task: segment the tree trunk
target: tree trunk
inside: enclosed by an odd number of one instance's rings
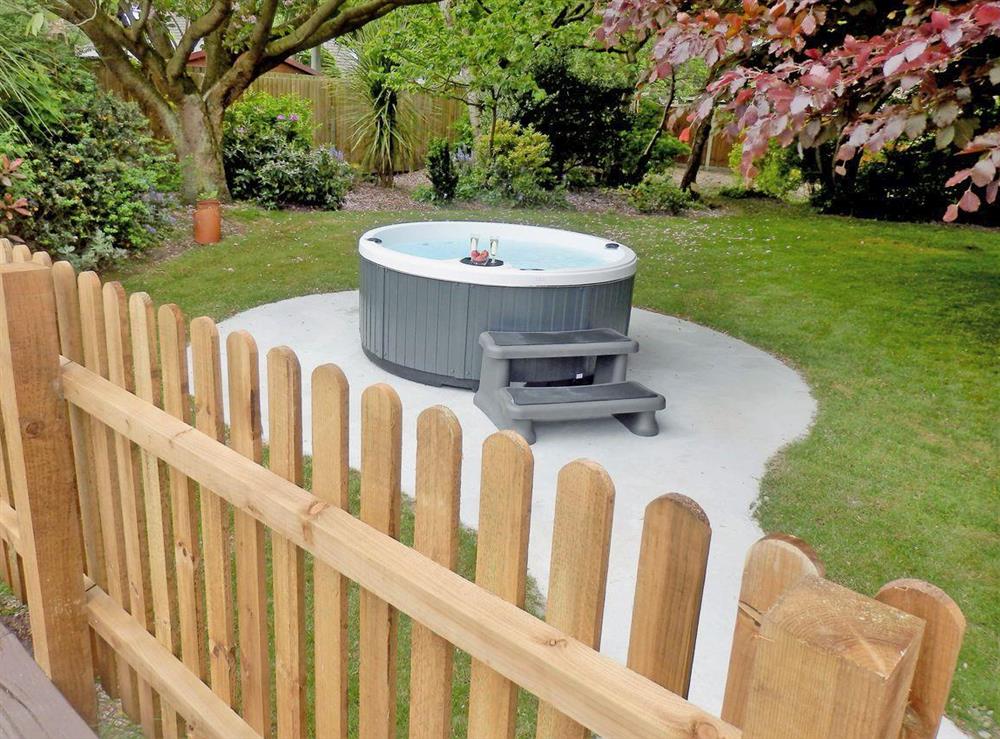
[[[697,130],[692,145],[692,149],[680,186],[682,190],[690,191],[694,185],[704,157],[706,147],[710,138],[714,113],[714,108],[700,125]]]
[[[207,103],[197,94],[184,96],[182,104],[178,107],[176,120],[169,128],[180,164],[181,176],[181,195],[183,202],[195,202],[199,197],[212,194],[220,200],[229,201],[230,197],[224,171],[222,151],[222,126],[224,110],[220,105]]]

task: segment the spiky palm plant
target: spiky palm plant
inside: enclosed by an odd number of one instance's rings
[[[363,164],[376,174],[382,186],[391,187],[393,183],[394,164],[411,150],[411,138],[415,116],[412,108],[394,85],[391,76],[395,66],[388,44],[385,29],[367,26],[352,36],[349,46],[356,56],[355,64],[349,75],[350,85],[364,105],[364,110],[355,121],[353,129],[353,145],[364,149]]]

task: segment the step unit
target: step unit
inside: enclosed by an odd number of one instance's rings
[[[514,429],[530,443],[535,442],[534,421],[576,420],[613,416],[636,435],[651,436],[658,434],[655,412],[666,407],[663,396],[638,383],[625,380],[628,355],[638,351],[638,342],[611,329],[589,329],[574,331],[546,332],[484,332],[479,339],[484,351],[480,385],[473,401],[500,429]],[[557,361],[579,357],[596,357],[592,385],[522,387],[510,385],[516,381],[530,383],[531,379],[515,372],[511,367],[520,360]]]

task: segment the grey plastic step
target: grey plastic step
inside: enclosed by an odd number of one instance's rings
[[[485,356],[506,359],[575,357],[586,356],[605,356],[635,353],[639,350],[638,342],[619,332],[611,329],[583,329],[570,331],[536,332],[511,332],[489,331],[481,333],[480,342]]]
[[[568,403],[588,403],[625,400],[648,401],[654,409],[662,408],[663,397],[638,382],[622,382],[592,385],[544,387],[513,387],[506,389],[516,406],[545,405]]]
[[[581,419],[636,414],[648,414],[651,421],[654,412],[665,408],[665,398],[637,382],[623,382],[585,386],[547,387],[530,388],[524,387],[513,387],[502,390],[500,394],[506,416],[513,420],[552,421]]]

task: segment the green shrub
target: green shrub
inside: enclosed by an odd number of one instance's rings
[[[332,209],[339,208],[353,181],[353,171],[336,148],[312,148],[311,101],[294,95],[273,96],[263,92],[253,92],[245,95],[227,111],[223,140],[225,169],[230,191],[234,198],[254,201],[270,209],[291,204]]]
[[[631,188],[629,195],[629,201],[639,212],[646,213],[665,212],[676,215],[685,210],[691,203],[691,196],[676,185],[668,174],[662,174],[650,173],[645,176],[640,183]]]
[[[661,172],[675,162],[677,158],[690,154],[690,147],[668,131],[662,131],[654,144],[651,152],[644,164],[641,161],[643,152],[662,121],[662,107],[651,99],[644,97],[639,100],[638,110],[631,116],[631,126],[623,133],[620,156],[615,175],[608,178],[609,184],[633,184],[640,181],[649,172]]]
[[[433,203],[438,201],[433,187],[428,184],[422,183],[415,186],[411,192],[411,197],[415,202],[426,203]]]
[[[32,214],[14,223],[17,234],[36,247],[85,269],[106,265],[156,244],[160,229],[168,225],[175,202],[171,193],[177,189],[178,171],[173,155],[153,138],[138,107],[97,89],[93,83],[81,78],[81,93],[64,104],[61,125],[45,130],[28,130],[30,143],[16,144],[8,139],[3,148],[9,157],[23,156],[25,179],[14,182],[14,190],[28,199]]]
[[[810,201],[823,212],[895,221],[935,221],[941,218],[947,206],[960,198],[967,184],[949,188],[945,186],[947,179],[958,169],[969,166],[969,157],[957,156],[951,151],[937,149],[933,136],[926,136],[912,142],[901,141],[886,147],[876,155],[865,154],[854,176],[839,175],[833,178],[818,171],[817,160],[832,162],[835,150],[832,145],[824,145],[819,152],[810,149],[803,158],[803,171],[806,181],[815,186]],[[1000,201],[990,205],[984,202],[979,212],[961,215],[964,222],[987,226],[1000,226]]]
[[[772,141],[766,155],[756,163],[758,172],[749,189],[763,195],[778,199],[782,199],[802,185],[802,173],[799,165],[801,159],[795,147],[783,147]],[[735,145],[730,153],[729,160],[730,167],[735,174],[742,179],[740,168],[742,149],[741,145]]]
[[[450,201],[454,198],[459,176],[454,166],[451,153],[450,146],[447,140],[436,138],[430,142],[426,159],[427,173],[430,180],[435,201]]]
[[[476,142],[472,180],[485,199],[500,202],[509,202],[524,206],[551,204],[557,197],[551,191],[556,182],[550,164],[550,145],[546,136],[528,127],[498,119],[493,136],[491,153],[489,133],[481,135]]]
[[[263,162],[255,173],[255,201],[264,207],[273,208],[290,205],[310,206],[333,210],[340,207],[353,182],[353,171],[350,165],[344,161],[341,153],[333,147],[309,149],[302,149],[289,147]]]

